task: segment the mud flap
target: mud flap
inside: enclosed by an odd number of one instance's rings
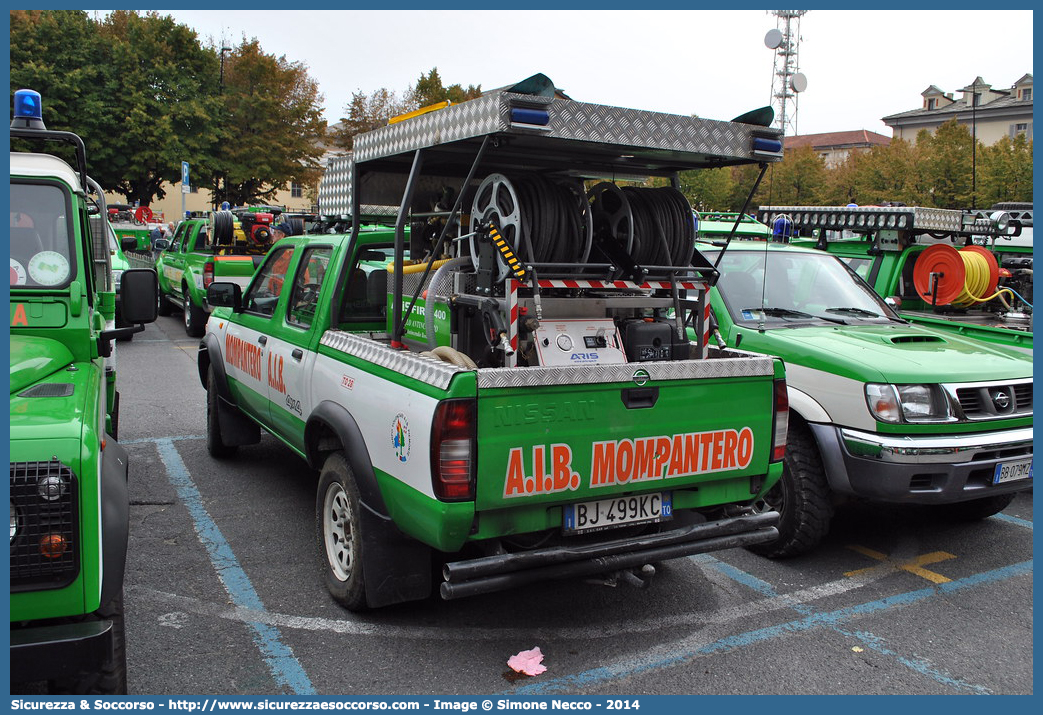
[[[254,422],[245,416],[238,408],[219,396],[218,401],[218,420],[221,432],[221,438],[226,446],[236,446],[256,444],[260,442],[260,427]]]
[[[102,453],[101,473],[102,583],[100,604],[109,603],[121,590],[123,585],[129,530],[129,500],[128,475],[129,455],[117,441],[109,435]]]
[[[431,562],[433,549],[402,533],[389,517],[378,514],[361,501],[360,516],[363,536],[362,555],[367,604],[371,609],[402,602],[426,599],[430,595],[432,587]]]

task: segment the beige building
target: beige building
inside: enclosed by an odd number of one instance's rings
[[[894,129],[894,138],[914,142],[918,133],[925,129],[933,133],[942,124],[954,118],[961,124],[966,125],[981,143],[988,145],[994,144],[1003,136],[1013,137],[1023,133],[1028,140],[1032,140],[1033,108],[1032,88],[1033,74],[1024,74],[1010,89],[996,89],[979,77],[960,91],[959,99],[931,84],[922,94],[923,103],[921,108],[883,117],[882,121]]]
[[[824,161],[827,168],[835,168],[843,163],[852,152],[868,150],[874,146],[886,146],[890,144],[891,138],[866,130],[857,130],[804,135],[788,136],[784,138],[784,149],[788,151],[810,146]]]
[[[208,211],[213,208],[210,202],[210,190],[193,188],[193,192],[182,195],[180,184],[163,184],[167,195],[161,199],[154,199],[150,207],[155,216],[161,216],[164,222],[177,221],[184,216],[182,208],[182,196],[184,196],[184,211]],[[289,190],[279,191],[274,200],[268,202],[269,205],[281,206],[290,212],[312,212],[317,202],[317,187],[304,187],[293,183]],[[127,203],[125,198],[122,194],[106,192],[106,203]]]

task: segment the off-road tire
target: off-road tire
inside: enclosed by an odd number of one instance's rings
[[[327,457],[320,474],[316,498],[316,527],[320,566],[328,589],[333,599],[352,612],[367,610],[362,557],[362,540],[360,518],[360,495],[354,475],[343,453],[334,451]]]
[[[112,657],[97,664],[96,669],[80,671],[75,677],[50,682],[49,687],[50,694],[78,694],[121,695],[127,694],[127,671],[123,593],[121,588],[119,595],[86,618],[112,621],[113,643]]]
[[[157,289],[157,315],[162,316],[169,316],[172,312],[172,307],[167,297],[161,289]]]
[[[194,305],[187,287],[183,288],[183,300],[184,324],[186,332],[189,337],[200,337],[204,334],[207,317],[205,311],[200,307]]]
[[[226,458],[235,454],[238,448],[234,445],[226,445],[222,437],[218,412],[219,406],[219,398],[218,387],[213,367],[209,366],[207,374],[206,446],[210,456],[216,459]],[[230,409],[226,405],[223,409]]]
[[[751,552],[771,558],[791,557],[806,553],[818,545],[828,532],[833,509],[829,486],[818,450],[813,436],[805,424],[791,414],[783,472],[779,481],[757,506],[759,510],[766,511],[774,509],[780,512],[779,536],[776,540],[746,547]]]
[[[956,521],[977,521],[994,515],[1004,510],[1014,499],[1017,494],[1012,492],[973,500],[937,506],[943,517]]]

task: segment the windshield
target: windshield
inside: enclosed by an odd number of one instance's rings
[[[896,319],[896,315],[859,277],[834,256],[824,253],[802,253],[778,250],[762,251],[727,251],[719,267],[722,274],[716,286],[735,322],[753,321],[783,325],[797,321],[820,320],[833,323],[848,323],[861,320],[879,321]]]
[[[52,184],[12,182],[10,186],[10,257],[11,263],[10,286],[55,287],[66,285],[72,276],[71,244],[66,195],[61,188]]]

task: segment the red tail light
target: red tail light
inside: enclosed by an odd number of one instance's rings
[[[204,264],[203,271],[203,289],[207,288],[214,280],[214,265],[213,261],[208,261]]]
[[[785,380],[774,380],[774,398],[775,408],[772,457],[771,461],[775,462],[783,460],[785,453],[788,429],[788,414],[789,410],[787,389]]]
[[[475,403],[474,399],[453,399],[441,402],[436,409],[431,438],[431,468],[434,494],[440,499],[447,501],[474,500],[476,456],[476,434]]]

